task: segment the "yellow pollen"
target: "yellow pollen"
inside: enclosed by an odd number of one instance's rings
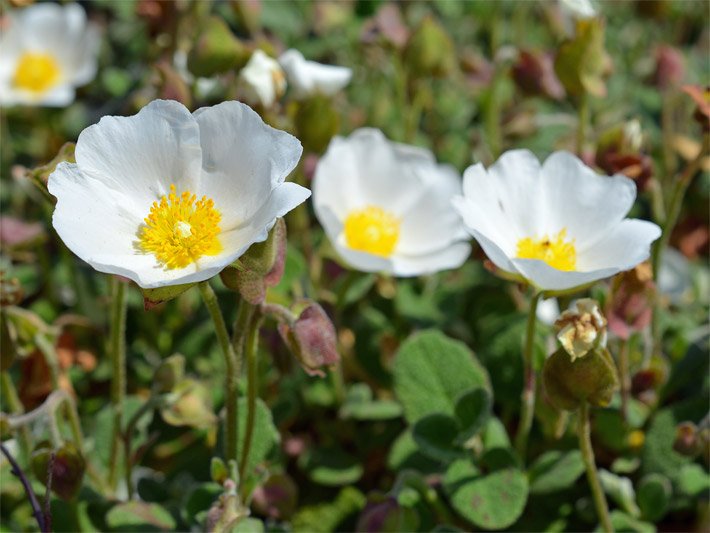
[[[61,76],[61,72],[57,62],[51,55],[43,53],[38,53],[26,52],[20,58],[17,65],[13,79],[13,85],[18,88],[37,93],[41,93],[45,92],[57,84]]]
[[[400,222],[394,215],[378,207],[369,206],[362,209],[351,211],[344,222],[344,235],[347,245],[352,249],[365,252],[384,257],[389,257],[393,252],[399,238]]]
[[[187,191],[178,196],[174,185],[171,185],[169,194],[152,204],[149,215],[144,219],[144,224],[139,229],[137,246],[141,251],[154,254],[159,263],[169,269],[182,268],[204,256],[216,255],[223,249],[219,240],[221,213],[214,206],[214,201],[204,196],[199,201],[194,194]]]
[[[519,240],[517,244],[517,258],[526,259],[537,259],[543,261],[553,268],[563,271],[574,271],[576,268],[576,249],[574,243],[574,239],[570,240],[566,239],[567,229],[562,229],[557,235],[551,238],[546,235],[540,239],[535,239],[528,237]]]

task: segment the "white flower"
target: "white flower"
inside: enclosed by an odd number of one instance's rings
[[[87,22],[83,8],[77,4],[61,5],[42,2],[20,10],[10,11],[0,39],[0,105],[27,104],[60,107],[67,106],[74,100],[76,87],[86,84],[95,77],[100,41],[98,28]]]
[[[286,80],[285,75],[279,63],[261,50],[257,49],[253,53],[245,67],[240,72],[241,84],[245,91],[245,96],[248,102],[253,105],[260,104],[268,108],[286,92]]]
[[[560,0],[560,4],[564,12],[565,13],[574,18],[587,19],[595,17],[597,14],[596,10],[590,0]]]
[[[333,95],[345,87],[349,83],[352,76],[352,70],[346,67],[328,65],[306,60],[299,50],[291,49],[281,55],[278,61],[285,71],[287,76],[289,85],[293,90],[295,98],[303,98],[315,94]]]
[[[74,253],[100,271],[129,277],[145,289],[201,281],[211,278],[245,252],[253,243],[263,241],[277,219],[307,199],[310,193],[306,188],[283,181],[299,161],[302,150],[299,141],[289,134],[269,127],[247,106],[238,102],[226,102],[191,113],[176,101],[155,100],[132,117],[105,117],[82,132],[76,146],[76,164],[61,163],[49,178],[49,191],[58,199],[52,222],[60,237]]]
[[[453,167],[437,164],[431,152],[421,148],[389,142],[377,129],[359,129],[348,138],[335,137],[317,166],[313,186],[315,213],[331,242],[344,261],[356,269],[369,272],[387,272],[399,276],[413,276],[461,266],[470,253],[470,245],[463,241],[467,236],[459,216],[450,206],[451,198],[461,192],[461,179]]]
[[[661,235],[660,227],[650,222],[624,218],[634,203],[636,188],[633,181],[623,176],[600,176],[568,152],[555,152],[541,165],[535,156],[526,149],[506,152],[487,172],[481,164],[469,167],[464,174],[463,195],[454,199],[454,206],[462,214],[465,225],[497,267],[527,281],[542,291],[561,291],[582,286],[631,268],[650,257],[650,244]]]

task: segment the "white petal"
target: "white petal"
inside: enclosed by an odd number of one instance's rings
[[[346,264],[359,271],[377,273],[375,272],[393,273],[393,266],[391,260],[380,256],[364,252],[353,250],[343,243],[342,240],[331,241],[337,252]]]
[[[446,248],[453,242],[466,239],[467,235],[461,216],[451,205],[452,198],[461,192],[461,180],[453,167],[428,162],[417,166],[414,170],[421,180],[420,188],[421,192],[414,203],[406,208],[402,216],[400,234],[395,254],[418,255]]]
[[[577,263],[580,270],[586,270],[615,267],[620,271],[628,270],[649,258],[651,243],[660,237],[662,231],[656,224],[646,221],[631,219],[626,219],[613,228],[600,240],[593,246],[585,250],[578,251]]]
[[[257,113],[244,104],[232,101],[197,110],[194,115],[200,130],[200,141],[202,146],[203,174],[199,195],[206,195],[214,200],[216,205],[222,212],[224,229],[229,229],[248,219],[264,205],[273,189],[283,183],[286,177],[298,163],[302,152],[301,144],[296,138],[289,134],[266,125]]]
[[[253,104],[260,104],[266,107],[270,107],[284,92],[286,88],[285,76],[281,67],[277,61],[266,54],[261,50],[258,49],[254,51],[247,64],[240,72],[240,78],[242,86],[246,89],[248,101]]]
[[[338,92],[348,84],[352,76],[352,70],[345,67],[326,65],[311,61],[307,61],[300,52],[291,48],[279,57],[279,62],[285,71],[290,85],[296,98],[305,97],[317,93],[332,95]]]
[[[540,185],[543,195],[542,204],[544,208],[541,212],[545,221],[538,234],[529,236],[541,237],[545,234],[553,236],[566,227],[568,238],[574,238],[578,250],[591,246],[598,240],[602,238],[624,218],[632,206],[636,196],[636,188],[634,182],[625,176],[617,175],[610,177],[599,175],[573,155],[567,152],[556,152],[547,159],[542,168],[542,180]]]
[[[183,105],[175,101],[157,100],[147,105],[136,115],[129,117],[104,116],[99,123],[84,130],[79,137],[76,149],[76,161],[82,173],[101,181],[108,187],[117,191],[123,191],[134,199],[137,209],[145,216],[151,203],[169,192],[169,184],[175,184],[179,192],[183,190],[198,191],[201,172],[201,160],[200,135],[197,123]]]
[[[470,255],[471,248],[470,244],[464,242],[460,242],[451,245],[442,250],[438,250],[429,254],[415,255],[404,255],[398,254],[392,257],[393,271],[394,275],[404,277],[423,275],[456,268],[460,267]]]
[[[604,279],[617,273],[621,270],[615,267],[593,270],[585,272],[573,271],[560,271],[550,266],[542,260],[513,258],[512,262],[521,275],[528,280],[540,290],[551,291],[560,291],[575,288],[599,280]]]

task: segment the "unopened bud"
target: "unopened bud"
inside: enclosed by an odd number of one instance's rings
[[[563,312],[555,323],[556,336],[563,348],[569,355],[572,361],[585,356],[593,349],[606,346],[606,321],[599,308],[596,301],[589,299],[579,299],[569,309]]]
[[[322,367],[335,365],[339,360],[339,355],[337,349],[337,338],[334,325],[321,306],[316,303],[312,303],[306,307],[292,324],[279,324],[279,333],[301,364],[306,373],[323,377]]]
[[[545,96],[553,99],[558,100],[564,97],[565,91],[554,71],[554,65],[552,59],[548,54],[533,52],[522,50],[519,55],[517,62],[512,68],[512,74],[515,81],[522,91],[533,96]]]
[[[32,469],[36,477],[42,484],[47,485],[50,475],[49,468],[51,463],[51,490],[64,500],[70,500],[76,495],[82,484],[86,463],[80,451],[72,442],[66,442],[54,450],[48,441],[42,441],[37,445],[32,453],[31,461]],[[52,461],[52,453],[54,453],[54,457]]]
[[[619,382],[616,366],[608,350],[602,346],[597,346],[582,357],[573,359],[565,348],[560,348],[546,360],[543,370],[543,385],[548,399],[559,409],[571,411],[576,410],[583,402],[587,402],[594,406],[607,406],[610,402],[614,393],[619,387]]]
[[[153,385],[155,391],[162,394],[171,392],[184,376],[185,360],[184,356],[180,354],[174,354],[162,361],[154,376]]]
[[[211,480],[217,483],[222,484],[227,480],[229,476],[227,467],[222,459],[218,457],[212,457],[210,467]]]
[[[697,107],[693,116],[695,120],[701,124],[704,132],[710,131],[710,86],[706,86],[705,88],[695,85],[687,85],[682,87],[682,90],[692,98]]]
[[[221,279],[227,287],[240,293],[243,298],[253,305],[259,305],[265,300],[267,288],[277,285],[283,276],[286,250],[286,224],[280,217],[276,222],[265,242],[253,244],[239,260],[239,267],[229,267],[223,270],[220,274]]]
[[[650,323],[652,304],[656,292],[649,263],[641,263],[634,268],[615,277],[612,286],[611,296],[608,303],[609,329],[620,338],[628,339],[632,332],[642,330]]]
[[[253,509],[261,515],[264,515],[273,520],[288,520],[296,511],[298,493],[298,489],[294,481],[288,476],[284,474],[274,474],[269,477],[267,481],[254,490],[252,498],[252,503]]]
[[[424,78],[429,77],[443,77],[447,75],[453,70],[455,63],[455,56],[453,42],[443,27],[430,16],[426,16],[410,37],[404,52],[404,58],[405,64],[411,73],[416,77]]]
[[[601,97],[606,96],[606,88],[605,79],[611,68],[611,60],[604,48],[604,27],[602,21],[596,18],[577,20],[576,25],[576,35],[561,45],[555,60],[555,71],[567,92],[575,96],[581,96],[585,94]]]
[[[225,22],[218,17],[214,16],[208,18],[193,48],[189,51],[187,66],[192,74],[202,77],[209,77],[243,66],[249,57],[249,53],[244,44],[234,36]]]
[[[661,45],[656,50],[655,58],[656,60],[656,68],[653,77],[653,84],[660,89],[665,89],[678,86],[683,80],[685,76],[685,61],[681,52],[676,48],[666,45]]]
[[[419,529],[419,518],[417,513],[414,508],[406,507],[400,505],[396,497],[390,496],[370,495],[367,503],[358,520],[356,531],[376,532],[399,531],[415,531]]]
[[[681,422],[676,428],[676,434],[673,446],[674,451],[686,456],[695,457],[698,453],[699,443],[697,426],[691,422]]]
[[[314,95],[308,99],[300,102],[295,120],[298,136],[306,151],[320,153],[325,150],[333,136],[338,133],[340,125],[340,118],[329,97],[322,95]]]

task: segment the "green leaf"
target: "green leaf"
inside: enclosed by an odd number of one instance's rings
[[[124,532],[167,531],[174,530],[176,526],[176,522],[170,513],[160,505],[153,503],[148,503],[137,501],[130,501],[130,502],[119,504],[113,507],[106,516],[106,520],[107,524],[112,530]]]
[[[371,388],[366,383],[356,383],[349,388],[344,405],[341,408],[339,413],[342,418],[351,418],[357,420],[386,420],[400,417],[402,414],[402,407],[398,402],[391,400],[373,400]]]
[[[641,510],[641,516],[645,519],[651,522],[656,522],[664,516],[669,506],[672,493],[672,484],[668,478],[660,474],[649,474],[642,479],[638,485],[637,496],[638,504]]]
[[[523,472],[512,465],[484,474],[468,460],[460,459],[451,464],[447,470],[444,479],[444,488],[450,499],[453,506],[457,513],[476,526],[486,530],[494,530],[506,528],[515,523],[522,514],[527,500],[528,490],[527,478]],[[499,457],[491,462],[498,462]]]
[[[264,524],[261,520],[254,518],[244,518],[231,528],[231,533],[262,533],[265,531]]]
[[[432,473],[438,470],[439,463],[422,454],[413,438],[411,428],[407,428],[404,432],[400,434],[391,446],[387,459],[387,465],[391,470],[402,471],[406,469],[413,469],[419,472],[426,473]]]
[[[187,523],[199,525],[199,514],[209,510],[213,504],[224,490],[220,484],[212,482],[207,482],[196,487],[190,494],[182,509],[182,517]]]
[[[274,446],[280,442],[280,434],[273,422],[272,414],[266,404],[260,398],[256,398],[256,404],[253,435],[252,436],[246,470],[247,475],[260,463],[266,458]],[[239,446],[239,450],[243,450],[246,436],[247,412],[248,403],[246,398],[240,398],[238,406],[240,415],[238,421],[239,428],[238,432],[240,441]]]
[[[144,306],[146,310],[151,309],[159,304],[173,299],[185,292],[197,284],[195,283],[187,283],[189,284],[173,285],[151,289],[142,289],[141,288],[144,300]]]
[[[478,433],[488,421],[491,413],[491,409],[492,399],[489,393],[483,388],[476,388],[462,394],[456,402],[455,411],[456,420],[459,424],[460,430],[457,440],[458,444],[463,444]]]
[[[463,453],[462,449],[455,445],[455,441],[459,433],[459,426],[453,418],[447,415],[440,413],[432,413],[419,420],[414,426],[412,432],[414,440],[423,454],[435,460],[446,461],[450,461],[461,457]]]
[[[490,382],[487,372],[478,361],[472,351],[463,343],[449,338],[439,331],[429,330],[412,335],[400,348],[395,358],[394,367],[395,392],[404,409],[405,417],[411,424],[431,413],[441,413],[454,416],[456,402],[460,395],[475,386],[484,387],[490,391]]]
[[[599,477],[604,491],[625,511],[630,515],[636,518],[640,516],[641,512],[636,503],[635,491],[630,479],[622,476],[618,476],[604,469],[599,469]]]
[[[576,449],[565,453],[558,451],[549,451],[538,458],[529,470],[530,490],[531,494],[545,494],[566,489],[572,486],[575,482],[584,472],[585,468],[581,452]]]
[[[696,496],[703,492],[710,490],[710,474],[701,466],[695,463],[691,463],[683,466],[680,470],[678,478],[678,487],[682,492],[691,496]]]
[[[341,530],[338,526],[347,518],[359,512],[365,506],[366,498],[360,491],[353,487],[345,487],[340,491],[335,499],[322,504],[304,507],[293,517],[292,526],[294,533],[302,532],[315,533],[328,533]]]
[[[656,529],[652,524],[637,519],[619,510],[613,510],[610,514],[612,525],[615,531],[623,532],[644,533],[655,533]],[[599,525],[595,530],[595,532],[604,530]]]
[[[347,453],[338,448],[321,448],[313,450],[310,454],[303,455],[300,464],[301,468],[307,472],[311,480],[318,484],[330,486],[338,486],[352,484],[359,480],[363,472],[363,468],[358,458]]]
[[[511,445],[510,439],[508,435],[505,427],[498,418],[490,418],[487,423],[485,428],[482,434],[484,449],[489,450],[496,448],[509,448]]]

